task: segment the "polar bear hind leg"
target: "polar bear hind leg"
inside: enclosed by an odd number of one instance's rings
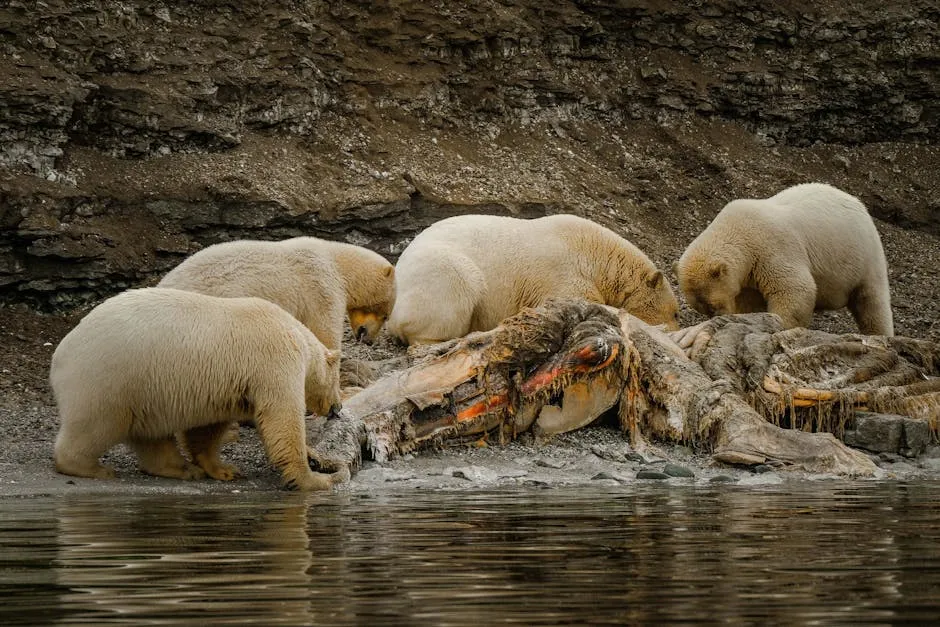
[[[113,469],[100,463],[99,460],[102,455],[125,438],[126,433],[114,429],[110,423],[81,415],[72,410],[60,412],[69,417],[63,420],[54,445],[54,461],[56,470],[61,473],[74,476],[107,479],[114,478],[115,474]],[[127,420],[119,423],[126,424]]]
[[[110,447],[104,448],[98,453],[77,452],[69,447],[63,447],[56,445],[54,457],[56,471],[60,473],[73,476],[103,479],[111,479],[115,477],[115,473],[113,469],[100,463],[98,458]]]
[[[228,422],[220,422],[187,430],[184,437],[185,445],[194,462],[205,471],[208,476],[216,480],[229,481],[234,479],[240,474],[235,466],[223,463],[219,457],[219,450],[230,430],[232,423]]]
[[[155,439],[132,438],[127,441],[138,457],[138,463],[141,470],[150,475],[188,480],[205,478],[205,473],[202,469],[186,460],[179,451],[174,437]]]

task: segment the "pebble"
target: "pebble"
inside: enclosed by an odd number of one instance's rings
[[[566,462],[547,459],[543,458],[540,458],[535,461],[535,465],[548,468],[555,469],[560,469],[565,468]]]
[[[456,478],[460,478],[475,482],[495,482],[498,478],[497,474],[490,469],[474,466],[467,467],[452,469],[448,472],[444,472]]]
[[[416,478],[416,474],[412,472],[402,472],[391,470],[386,470],[384,474],[384,482],[394,482],[409,481]]]
[[[758,464],[752,468],[754,473],[761,474],[773,471],[775,469],[771,466],[766,464]]]
[[[900,462],[905,458],[895,453],[887,452],[883,452],[878,455],[879,459],[885,462],[892,463],[896,463]]]
[[[523,477],[528,475],[528,471],[523,469],[507,469],[498,471],[498,478],[518,478]]]
[[[545,488],[552,488],[550,482],[534,479],[525,479],[521,484],[528,487]]]
[[[626,459],[625,456],[622,452],[598,445],[596,445],[591,448],[592,453],[598,457],[610,461],[619,462],[623,463]]]
[[[733,483],[737,481],[734,477],[727,475],[717,475],[709,479],[709,482],[714,483]]]
[[[683,466],[666,462],[662,472],[671,477],[678,477],[689,478],[694,477],[693,471]]]
[[[662,480],[666,480],[670,478],[670,476],[662,472],[651,470],[642,470],[636,473],[636,479]]]
[[[591,480],[612,480],[616,481],[620,483],[624,483],[627,481],[625,479],[612,474],[607,472],[602,471],[592,477],[591,476]]]
[[[940,471],[940,458],[929,458],[923,460],[920,464],[922,468],[928,469],[934,471]]]

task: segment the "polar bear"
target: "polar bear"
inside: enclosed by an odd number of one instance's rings
[[[401,255],[396,266],[396,302],[388,323],[390,334],[409,344],[437,342],[495,328],[502,320],[526,307],[538,306],[551,297],[581,297],[591,301],[622,308],[648,322],[677,328],[678,302],[667,280],[641,250],[609,229],[575,215],[559,214],[530,220],[486,215],[461,215],[438,221],[417,235]]]
[[[186,479],[208,476],[219,479],[232,479],[237,471],[218,459],[219,440],[233,420],[253,418],[270,461],[281,470],[285,485],[303,490],[325,489],[349,476],[312,473],[308,464],[304,418],[305,408],[322,415],[339,408],[339,382],[333,366],[339,354],[324,347],[314,334],[280,307],[260,298],[220,298],[162,287],[130,290],[99,304],[61,341],[52,357],[50,380],[62,420],[53,450],[56,469],[61,473],[86,477],[113,478],[113,470],[100,464],[99,457],[119,442],[125,442],[136,452],[141,469],[149,474]],[[174,433],[185,430],[186,443],[198,467],[187,461],[177,449]]]
[[[681,289],[692,308],[707,315],[769,311],[780,316],[786,328],[810,326],[814,310],[837,309],[848,306],[863,334],[894,335],[886,260],[878,232],[864,205],[856,198],[830,185],[811,183],[793,186],[768,199],[742,199],[729,202],[708,226],[685,250],[675,267]]]
[[[359,246],[311,237],[299,237],[281,241],[240,240],[212,245],[192,255],[171,271],[159,282],[158,287],[174,288],[222,297],[256,296],[274,302],[303,323],[331,350],[340,350],[343,335],[344,315],[348,314],[353,336],[370,344],[380,331],[394,304],[394,267],[377,253]]]

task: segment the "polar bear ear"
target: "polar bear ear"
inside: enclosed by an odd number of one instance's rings
[[[657,288],[663,283],[664,279],[662,272],[657,270],[647,275],[646,281],[648,287],[653,288]]]
[[[389,266],[385,268],[384,272],[384,276],[389,278],[393,276],[394,274],[394,268],[393,266]]]
[[[710,276],[715,279],[720,279],[727,275],[728,271],[728,266],[726,262],[720,261],[713,264],[710,270]]]

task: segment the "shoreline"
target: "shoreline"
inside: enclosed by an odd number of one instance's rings
[[[649,444],[640,452],[634,450],[620,431],[602,426],[588,426],[539,445],[523,441],[477,448],[459,448],[414,453],[383,463],[365,460],[349,482],[334,488],[334,492],[364,495],[379,494],[390,489],[415,491],[502,489],[547,489],[577,486],[608,487],[613,491],[639,484],[671,486],[733,486],[752,487],[815,482],[903,482],[940,480],[940,446],[933,445],[916,460],[888,454],[869,454],[879,467],[875,477],[854,477],[764,466],[745,468],[714,462],[707,454],[697,453],[682,445]],[[241,427],[238,441],[224,446],[221,458],[238,466],[242,476],[230,482],[207,479],[189,481],[148,476],[137,469],[135,456],[121,444],[106,455],[104,461],[115,468],[119,476],[111,480],[71,477],[57,473],[52,466],[52,440],[23,443],[9,461],[0,462],[0,497],[24,498],[84,494],[182,495],[276,492],[287,493],[280,486],[280,473],[268,463],[253,427]],[[9,422],[11,408],[2,408],[0,414]],[[308,430],[317,429],[317,419],[309,419]],[[46,406],[44,415],[54,415],[54,409]]]

